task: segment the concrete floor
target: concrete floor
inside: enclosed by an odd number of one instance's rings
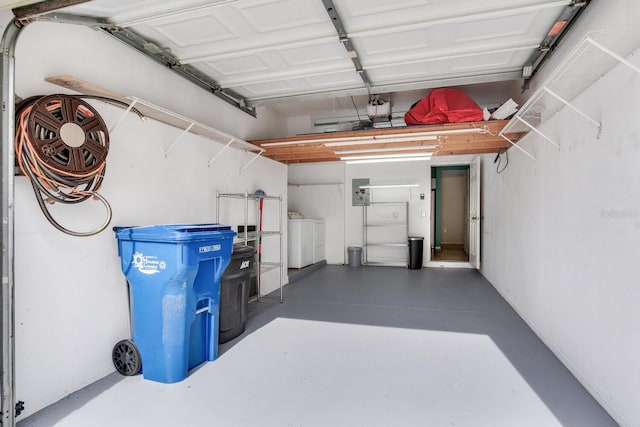
[[[285,304],[270,296],[251,304],[246,334],[220,347],[219,360],[202,365],[180,383],[169,385],[146,381],[140,376],[124,378],[115,373],[18,423],[19,427],[36,426],[224,426],[534,426],[613,426],[617,425],[476,270],[435,269],[415,270],[379,267],[354,268],[327,265],[285,288]]]

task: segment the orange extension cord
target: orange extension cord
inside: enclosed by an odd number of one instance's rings
[[[16,134],[14,143],[17,162],[19,169],[25,176],[29,177],[41,210],[50,223],[59,230],[69,235],[84,237],[94,235],[104,230],[110,224],[112,213],[107,200],[97,193],[101,186],[106,166],[104,161],[94,170],[84,173],[73,172],[57,168],[46,161],[40,155],[40,151],[29,136],[28,129],[30,116],[34,103],[24,108],[19,115],[16,125]],[[97,229],[89,232],[78,232],[67,229],[54,220],[45,204],[56,202],[70,204],[81,202],[89,198],[100,200],[105,206],[107,214],[105,223]],[[53,112],[62,108],[62,101],[48,103],[46,107],[49,112]],[[87,118],[94,117],[93,112],[79,105],[78,111]]]

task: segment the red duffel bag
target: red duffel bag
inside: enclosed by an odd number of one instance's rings
[[[483,121],[483,111],[472,99],[463,92],[459,90],[448,88],[438,88],[431,91],[428,95],[412,106],[412,108],[406,113],[404,117],[406,125],[439,124],[479,121]]]

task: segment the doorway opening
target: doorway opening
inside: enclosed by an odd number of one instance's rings
[[[469,196],[470,192],[470,170],[469,165],[460,165],[456,166],[431,167],[432,188],[431,207],[432,211],[431,232],[431,260],[437,262],[441,261],[454,262],[469,262],[470,234]]]

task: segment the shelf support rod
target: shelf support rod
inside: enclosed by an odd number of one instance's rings
[[[593,119],[584,113],[572,104],[561,97],[549,88],[544,85],[543,90],[562,103],[581,116],[585,119],[593,124],[601,130],[601,123]]]
[[[240,169],[239,173],[242,174],[242,172],[250,166],[258,157],[264,153],[264,150],[263,150],[259,152],[249,161],[249,162]]]
[[[284,258],[283,254],[282,233],[283,212],[282,209],[282,195],[278,196],[279,203],[279,207],[278,211],[279,215],[279,226],[278,233],[280,249],[280,260],[279,258],[280,263],[279,268],[280,266],[280,303],[282,304],[284,299],[283,296],[283,274],[284,264],[283,260]]]
[[[116,128],[124,119],[127,115],[133,108],[137,102],[135,98],[129,105],[125,111],[109,130],[109,134],[112,134],[113,132]]]
[[[594,46],[599,49],[608,54],[620,62],[624,64],[636,72],[640,74],[640,68],[639,68],[621,56],[617,54],[611,50],[607,48],[590,37],[586,37],[586,41]]]
[[[534,156],[512,141],[507,137],[503,134],[500,134],[500,136],[513,146],[535,161],[536,160],[535,156]]]
[[[516,116],[516,119],[520,121],[536,133],[555,146],[556,148],[560,149],[560,146],[554,141],[548,137],[543,133],[537,129],[537,128],[526,121],[519,116]]]
[[[195,123],[191,122],[187,128],[183,130],[183,131],[169,147],[165,150],[164,154],[165,158],[168,156],[169,152],[173,150],[175,147],[182,139],[186,134],[188,134],[193,127]]]
[[[225,146],[211,159],[209,161],[207,165],[208,167],[213,163],[214,163],[217,158],[234,142],[236,141],[236,138],[231,138]]]

